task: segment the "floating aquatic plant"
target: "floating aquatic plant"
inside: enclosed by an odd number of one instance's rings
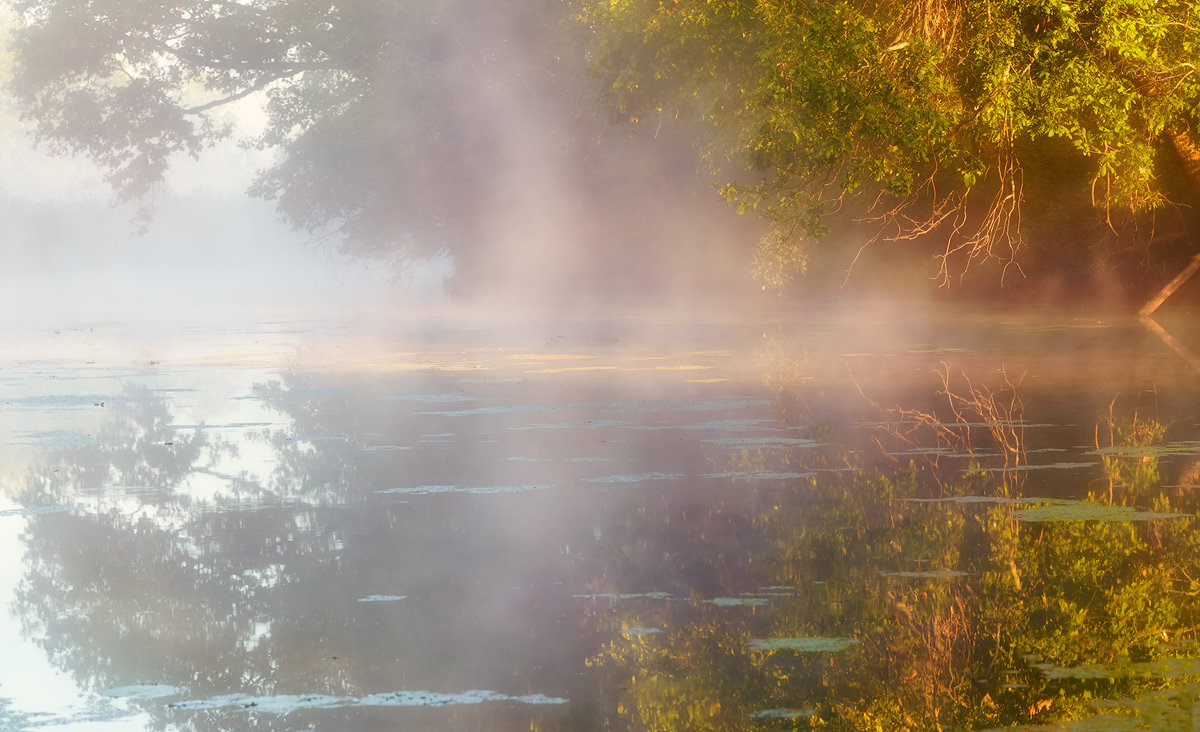
[[[1179,518],[1190,516],[1190,514],[1139,511],[1133,507],[1110,505],[1086,502],[1064,502],[1047,505],[1042,505],[1019,509],[1014,513],[1018,519],[1028,522],[1052,522],[1089,520],[1096,521],[1116,522]]]
[[[676,473],[672,473],[651,472],[640,474],[617,474],[585,479],[587,482],[604,483],[630,483],[657,480],[671,480],[685,477],[684,474]]]
[[[855,639],[836,637],[828,637],[815,636],[811,637],[783,637],[750,639],[747,645],[756,650],[772,651],[787,650],[808,653],[830,653],[841,652],[858,643]]]
[[[783,472],[761,471],[730,471],[732,472],[713,473],[705,474],[704,477],[717,479],[726,478],[736,478],[766,480],[798,480],[813,477],[817,474],[814,472]]]
[[[259,713],[286,714],[301,709],[341,708],[361,706],[432,707],[462,704],[477,704],[485,702],[511,702],[538,705],[567,703],[567,699],[538,694],[514,696],[487,690],[470,690],[460,693],[450,694],[427,691],[400,691],[373,694],[362,697],[345,697],[316,694],[257,696],[236,693],[216,696],[205,699],[187,700],[169,704],[171,708],[185,710],[203,710],[229,708],[238,708]]]
[[[162,683],[150,683],[148,684],[139,684],[114,687],[100,690],[96,693],[108,698],[149,699],[178,695],[184,692],[185,688]]]
[[[578,599],[612,599],[616,600],[635,599],[651,599],[658,600],[671,599],[670,593],[658,591],[643,593],[605,593],[583,594],[575,594],[571,597]]]
[[[720,597],[702,601],[706,604],[722,607],[751,606],[762,606],[768,603],[768,599],[757,597]]]
[[[71,511],[76,508],[73,506],[39,506],[35,507],[28,507],[0,510],[0,517],[15,516],[33,516],[54,513]]]
[[[396,488],[376,491],[376,493],[385,494],[425,495],[453,493],[460,493],[476,495],[481,495],[511,493],[545,489],[549,487],[548,485],[485,486],[466,487],[450,485],[428,485],[421,486]]]
[[[811,717],[815,714],[815,710],[807,709],[803,710],[793,709],[766,709],[750,714],[750,718],[761,719],[795,719]]]

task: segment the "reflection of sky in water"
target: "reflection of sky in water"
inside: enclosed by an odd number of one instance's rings
[[[53,665],[40,645],[24,635],[19,619],[7,607],[0,615],[0,653],[4,654],[0,667],[0,729],[22,729],[28,726],[52,726],[88,720],[97,724],[119,719],[123,729],[136,729],[143,726],[147,720],[120,705],[97,700],[96,695],[80,689],[69,674]],[[24,551],[20,538],[26,519],[11,501],[0,496],[0,598],[13,598],[25,570],[22,558]]]

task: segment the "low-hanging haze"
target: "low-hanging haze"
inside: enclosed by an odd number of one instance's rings
[[[434,53],[442,68],[472,69],[465,77],[439,78],[437,95],[393,100],[392,105],[450,104],[448,129],[464,136],[447,144],[466,148],[481,129],[487,142],[477,160],[467,158],[474,186],[458,189],[454,173],[416,167],[409,173],[401,150],[376,150],[416,186],[462,193],[453,203],[474,224],[473,242],[466,252],[426,248],[416,257],[404,256],[404,233],[397,230],[393,250],[359,257],[353,243],[290,229],[273,209],[276,202],[247,197],[255,172],[276,163],[279,150],[253,150],[236,144],[263,126],[261,93],[219,110],[234,127],[234,137],[203,153],[198,161],[179,154],[147,203],[154,215],[143,234],[130,222],[135,205],[116,206],[101,173],[85,160],[53,157],[33,147],[13,110],[2,109],[4,146],[0,205],[8,209],[4,242],[6,311],[95,318],[169,317],[173,314],[296,315],[342,311],[427,311],[453,302],[481,309],[511,308],[560,313],[603,313],[650,307],[721,309],[755,287],[746,273],[758,227],[727,209],[694,167],[686,144],[657,140],[653,130],[633,137],[623,125],[596,123],[601,114],[589,101],[599,95],[581,79],[579,88],[539,87],[536,79],[556,72],[528,63],[540,53],[526,52],[546,40],[522,25],[484,23],[450,14],[437,22],[462,24],[439,36],[441,45]],[[427,137],[431,145],[436,131],[420,129],[379,136],[383,140]],[[377,120],[385,126],[405,124],[399,117]]]

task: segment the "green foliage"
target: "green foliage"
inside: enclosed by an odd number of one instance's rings
[[[707,130],[703,154],[727,179],[726,197],[741,209],[763,212],[777,233],[767,250],[781,254],[777,267],[762,267],[770,284],[787,281],[777,271],[806,263],[795,243],[822,237],[830,217],[858,194],[851,214],[873,221],[882,238],[908,238],[941,231],[946,241],[941,275],[988,257],[1010,258],[1020,242],[1020,209],[1024,168],[1039,165],[1039,148],[1065,139],[1091,174],[1083,182],[1097,206],[1142,211],[1163,205],[1159,151],[1171,135],[1195,133],[1194,110],[1200,100],[1200,17],[1194,3],[1152,0],[900,2],[707,2],[700,0],[589,0],[586,16],[599,37],[594,64],[614,107],[637,124],[677,116]]]

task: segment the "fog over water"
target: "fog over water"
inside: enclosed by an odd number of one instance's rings
[[[168,321],[230,323],[277,317],[340,319],[355,313],[384,313],[407,309],[435,309],[445,303],[444,282],[450,268],[445,261],[432,261],[400,275],[383,264],[347,256],[280,222],[271,203],[245,197],[251,162],[228,149],[208,151],[200,161],[181,160],[178,171],[154,202],[153,218],[143,224],[136,220],[136,206],[117,204],[89,162],[45,156],[10,126],[5,146],[5,170],[15,171],[0,188],[6,228],[0,246],[4,260],[2,301],[5,323],[65,326],[110,321],[164,324]]]
[[[907,290],[851,286],[832,304],[797,303],[764,292],[748,273],[762,224],[723,205],[670,121],[632,136],[590,106],[581,62],[545,40],[556,1],[164,4],[181,55],[260,52],[256,30],[271,29],[283,57],[321,68],[316,82],[210,67],[165,80],[170,57],[120,44],[162,32],[136,2],[37,0],[51,21],[78,11],[103,32],[64,37],[121,46],[115,97],[142,79],[177,91],[151,111],[231,93],[240,99],[215,117],[235,133],[192,158],[179,152],[144,200],[121,202],[92,162],[34,147],[14,109],[0,112],[0,731],[150,732],[476,730],[559,732],[804,729],[1086,729],[1185,728],[1200,707],[1200,400],[1197,320],[1168,306],[1154,327],[1121,312],[939,307]],[[271,88],[280,149],[237,144],[271,128],[258,89]],[[78,92],[69,53],[41,57]],[[247,195],[264,168],[286,182]],[[905,277],[883,257],[870,265],[888,282]]]

